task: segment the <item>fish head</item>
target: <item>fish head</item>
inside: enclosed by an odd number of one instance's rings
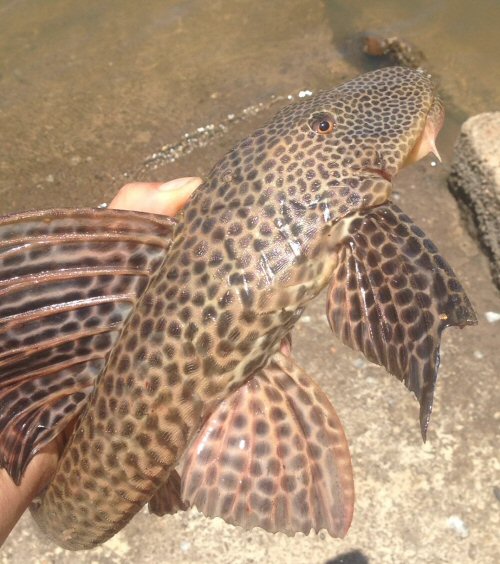
[[[263,165],[268,167],[263,173],[264,181],[270,180],[285,194],[301,202],[305,208],[319,207],[324,220],[335,222],[350,213],[382,204],[390,198],[393,178],[402,167],[436,150],[434,141],[442,125],[444,116],[443,106],[428,75],[422,72],[402,67],[388,67],[364,74],[331,90],[321,92],[297,104],[284,108],[264,130],[268,140],[268,158]]]

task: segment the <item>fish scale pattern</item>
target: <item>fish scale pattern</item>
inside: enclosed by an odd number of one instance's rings
[[[430,121],[438,130],[443,110],[428,76],[402,67],[377,70],[281,110],[268,124],[254,132],[221,159],[193,195],[167,237],[168,241],[154,262],[144,290],[129,296],[130,312],[115,325],[117,339],[102,349],[103,367],[92,388],[51,484],[33,505],[32,512],[40,527],[60,545],[72,549],[92,548],[121,529],[145,503],[151,500],[153,510],[160,513],[182,504],[175,468],[224,402],[256,392],[260,402],[271,401],[269,394],[258,392],[271,388],[290,405],[307,405],[306,396],[315,404],[301,426],[316,431],[297,440],[297,471],[311,480],[332,474],[323,506],[312,498],[304,477],[297,500],[281,502],[285,489],[253,482],[245,514],[231,514],[214,502],[203,508],[211,515],[222,511],[231,522],[289,532],[324,526],[335,535],[345,534],[353,511],[352,476],[345,439],[334,422],[331,405],[304,384],[309,377],[302,371],[295,386],[286,387],[287,377],[300,373],[284,364],[277,368],[283,375],[259,380],[310,300],[327,285],[343,257],[341,249],[355,214],[364,214],[389,201],[393,177],[405,163]],[[196,488],[184,490],[194,503],[204,506],[202,490],[212,499],[206,485],[197,483]],[[259,429],[269,425],[269,441],[279,426],[270,409],[268,419],[259,417]],[[195,483],[196,469],[191,461],[182,479],[186,485]],[[244,436],[257,433],[250,423],[256,419],[249,414],[239,432]],[[85,226],[74,220],[81,247],[87,249]],[[96,255],[97,264],[84,263],[82,274],[102,263]],[[23,268],[31,259],[26,252],[16,267]],[[111,286],[123,283],[101,272]],[[126,233],[115,234],[112,240],[127,240]],[[320,435],[328,444],[316,449]],[[280,514],[268,513],[277,502]],[[254,488],[267,488],[264,498]],[[48,332],[46,341],[60,337]],[[9,338],[20,339],[17,330]],[[298,413],[293,407],[287,417]]]

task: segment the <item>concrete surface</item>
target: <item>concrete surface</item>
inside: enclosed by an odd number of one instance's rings
[[[450,190],[458,201],[462,209],[474,236],[479,239],[490,261],[493,280],[500,289],[500,112],[489,112],[470,117],[462,126],[459,138],[456,145],[448,183]]]
[[[54,0],[49,9],[35,1],[11,2],[12,9],[0,8],[0,118],[0,211],[63,205],[93,205],[107,200],[127,178],[167,179],[182,175],[202,174],[235,142],[264,121],[276,108],[272,96],[329,86],[356,73],[335,48],[322,1],[277,0],[264,9],[262,3],[238,0],[134,3],[70,3]],[[294,334],[295,353],[302,365],[319,380],[333,402],[346,429],[353,460],[357,498],[353,524],[345,540],[332,539],[323,534],[290,538],[257,530],[243,531],[192,511],[160,519],[143,512],[108,543],[92,551],[74,554],[61,550],[39,535],[29,515],[24,516],[0,552],[0,563],[210,562],[239,564],[256,562],[289,563],[497,563],[500,550],[498,542],[500,499],[499,426],[500,322],[488,322],[485,312],[500,312],[500,294],[491,281],[487,260],[463,226],[456,204],[446,187],[447,169],[428,159],[405,171],[396,180],[395,200],[427,232],[456,271],[477,311],[479,327],[447,330],[443,335],[442,362],[436,400],[427,445],[421,444],[417,403],[399,382],[334,340],[326,322],[324,296],[320,296],[305,313]],[[243,118],[173,162],[160,158],[145,166],[146,157],[183,143],[185,133],[202,136],[197,128],[224,123],[229,113]],[[452,153],[450,143],[440,147],[445,155]],[[258,113],[241,111],[251,105]],[[449,128],[442,138],[452,139]]]

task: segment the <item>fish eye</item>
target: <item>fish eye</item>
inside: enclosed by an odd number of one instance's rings
[[[333,117],[329,114],[325,113],[321,113],[313,116],[309,124],[313,132],[325,135],[333,132],[335,127],[335,122]]]

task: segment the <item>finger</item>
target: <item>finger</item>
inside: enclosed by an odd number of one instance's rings
[[[20,484],[16,485],[4,469],[0,469],[0,507],[2,508],[0,512],[0,546],[1,546],[14,526],[28,507],[32,501],[51,481],[56,470],[59,458],[59,454],[55,448],[46,448],[44,451],[36,455],[30,462]]]
[[[130,183],[122,187],[110,204],[109,208],[141,211],[173,216],[183,207],[194,190],[201,184],[202,180],[197,177],[184,177],[165,183]]]

